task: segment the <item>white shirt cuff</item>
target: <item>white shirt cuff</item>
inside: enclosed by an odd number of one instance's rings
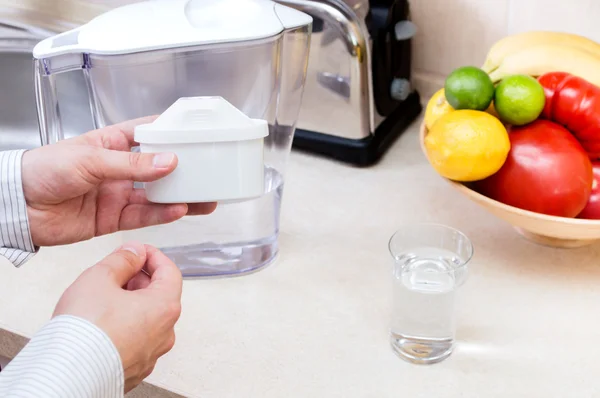
[[[0,397],[8,398],[124,398],[124,374],[120,355],[109,337],[99,328],[86,320],[74,316],[64,315],[53,319],[37,333],[18,355],[0,373]]]
[[[21,162],[23,154],[26,150],[16,150],[0,152],[0,255],[5,257],[16,266],[19,267],[27,261],[36,253],[37,249],[33,246],[27,213],[26,203],[23,191],[21,171]]]

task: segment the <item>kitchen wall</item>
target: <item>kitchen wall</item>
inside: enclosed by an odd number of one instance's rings
[[[481,66],[489,48],[499,39],[509,34],[530,30],[545,30],[564,31],[583,35],[600,42],[600,0],[409,0],[411,5],[412,18],[418,27],[418,32],[414,42],[414,56],[413,60],[414,82],[424,98],[428,97],[443,85],[444,77],[456,67],[467,65]],[[98,14],[112,7],[135,2],[141,0],[0,0],[0,21],[3,16],[2,12],[9,6],[15,9],[32,10],[46,16],[67,18],[73,23],[83,23]],[[14,17],[14,10],[7,16]]]
[[[455,68],[466,65],[482,66],[488,49],[498,40],[509,34],[531,30],[545,30],[562,31],[584,35],[600,42],[600,0],[414,0],[410,0],[413,21],[419,28],[413,47],[414,55],[413,63],[414,81],[422,96],[427,97],[442,87],[445,76]]]

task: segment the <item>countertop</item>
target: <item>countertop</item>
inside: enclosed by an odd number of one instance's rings
[[[177,344],[161,361],[146,382],[133,396],[173,396],[169,391],[190,397],[219,398],[341,397],[346,398],[435,398],[600,397],[599,367],[600,244],[578,249],[551,249],[525,241],[511,227],[464,198],[432,170],[418,148],[418,121],[398,140],[382,162],[373,168],[359,169],[297,152],[291,154],[284,194],[279,258],[269,267],[250,275],[235,278],[184,281],[183,313],[177,327]],[[415,366],[400,360],[388,346],[391,259],[387,251],[387,240],[400,225],[420,221],[433,221],[459,228],[473,240],[475,251],[468,280],[461,290],[456,350],[448,360],[434,366]],[[67,247],[45,249],[21,270],[3,263],[0,269],[0,328],[5,331],[0,340],[0,355],[13,355],[27,338],[45,323],[61,293],[80,273],[121,243],[119,234]]]

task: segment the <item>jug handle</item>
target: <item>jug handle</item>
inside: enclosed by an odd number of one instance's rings
[[[43,57],[34,57],[34,80],[39,129],[42,146],[57,142],[64,138],[56,85],[56,74],[87,69],[89,63],[87,54],[78,51],[78,45],[72,42],[77,39],[78,31],[77,29],[43,41],[39,43],[34,51],[34,56],[38,53],[44,53]]]

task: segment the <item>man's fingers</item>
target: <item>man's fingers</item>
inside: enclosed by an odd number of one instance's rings
[[[149,204],[152,203],[148,201],[145,189],[141,188],[134,188],[129,198],[129,203],[132,204]]]
[[[182,286],[182,274],[178,267],[163,253],[159,250],[149,245],[146,245],[147,260],[146,261],[146,269],[149,273],[151,277],[151,281],[148,287],[150,289],[157,289],[164,293],[169,295],[179,303],[181,298]]]
[[[183,204],[130,204],[121,211],[121,215],[119,223],[119,230],[129,230],[142,228],[150,226],[159,225],[173,222],[185,216],[188,210],[187,205]]]
[[[194,203],[192,204],[188,204],[188,210],[187,215],[206,215],[210,214],[215,211],[217,207],[217,203]]]
[[[128,151],[136,144],[134,140],[134,130],[136,126],[153,122],[159,116],[149,116],[127,121],[114,125],[95,130],[67,140],[60,141],[59,144],[63,145],[68,144],[86,144],[102,148],[121,151]]]
[[[130,291],[133,291],[147,288],[149,286],[150,282],[150,278],[147,274],[142,271],[141,271],[133,277],[127,284],[126,288]]]
[[[83,164],[88,170],[90,174],[100,180],[125,180],[145,182],[159,179],[171,173],[177,167],[177,157],[172,153],[143,154],[138,152],[128,152],[102,149],[97,151],[92,159],[87,159]]]
[[[135,242],[129,242],[106,257],[89,270],[94,274],[102,272],[108,275],[117,286],[122,287],[126,285],[134,276],[140,272],[147,260],[147,253],[146,248],[143,244]]]
[[[115,130],[126,139],[130,147],[135,145],[134,134],[135,128],[139,125],[151,123],[158,118],[158,115],[152,115],[122,122],[112,126],[110,129]],[[108,135],[116,133],[113,132],[107,131],[106,134]],[[103,131],[101,129],[96,131]]]
[[[204,215],[211,214],[217,207],[217,202],[211,202],[207,203],[187,203],[188,209],[186,215]],[[129,199],[129,204],[152,204],[148,200],[144,189],[138,188],[140,189],[134,189]]]
[[[162,356],[169,352],[174,347],[176,340],[176,336],[174,330],[171,330],[167,337],[158,348],[158,356]]]

